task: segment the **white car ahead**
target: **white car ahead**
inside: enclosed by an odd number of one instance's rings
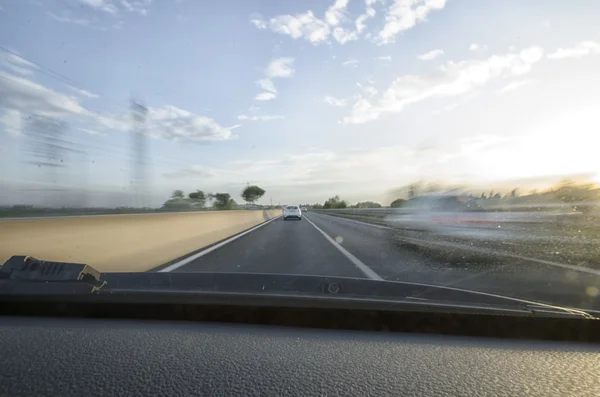
[[[289,205],[284,208],[283,215],[283,220],[292,219],[290,218],[301,220],[302,218],[302,212],[299,206],[293,205]]]

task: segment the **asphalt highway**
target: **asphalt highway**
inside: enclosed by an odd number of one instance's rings
[[[249,272],[324,275],[405,281],[448,286],[579,308],[600,310],[600,296],[593,297],[600,287],[600,275],[579,272],[574,270],[522,259],[487,257],[449,259],[437,252],[406,243],[392,230],[343,218],[311,212],[305,212],[301,221],[278,218],[228,242],[170,268],[169,271],[186,272]]]

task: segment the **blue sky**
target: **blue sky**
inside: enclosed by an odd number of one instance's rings
[[[5,187],[0,194],[0,203],[28,202],[22,191],[28,186],[55,186],[127,194],[131,192],[132,157],[129,100],[134,97],[147,107],[146,132],[150,164],[146,178],[151,190],[151,204],[158,205],[172,189],[226,191],[236,198],[245,183],[257,183],[268,191],[262,202],[316,202],[338,193],[347,199],[389,201],[389,190],[418,179],[493,187],[505,181],[587,173],[598,179],[600,163],[597,159],[600,123],[600,33],[597,28],[598,1],[355,0],[297,1],[87,0],[0,0],[0,176]],[[49,116],[66,122],[64,137],[86,154],[69,154],[65,167],[53,174],[25,161],[28,142],[27,119],[32,114]],[[91,204],[105,205],[99,193]]]

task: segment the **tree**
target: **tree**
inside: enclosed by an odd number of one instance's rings
[[[173,198],[171,199],[182,199],[186,196],[184,196],[184,192],[181,190],[174,190],[171,197]]]
[[[326,209],[346,208],[347,207],[347,203],[343,200],[342,201],[338,195],[335,196],[330,198],[324,203],[323,208]]]
[[[374,202],[370,201],[366,201],[364,202],[359,202],[353,207],[358,208],[380,208],[382,207],[381,204]]]
[[[230,199],[227,203],[225,210],[233,210],[237,208],[238,206],[237,202],[233,199]]]
[[[228,193],[212,193],[213,201],[213,205],[215,209],[222,210],[229,210],[237,208],[237,203],[232,199]]]
[[[397,199],[391,202],[390,206],[393,208],[403,207],[407,200],[400,198]]]
[[[241,196],[244,200],[245,201],[249,203],[253,203],[258,200],[264,195],[265,191],[261,188],[255,185],[249,185],[242,191]]]
[[[195,191],[197,192],[192,192],[188,194],[189,199],[192,200],[194,206],[197,207],[204,207],[206,202],[206,196],[204,192],[200,190]]]
[[[188,194],[188,197],[193,200],[206,200],[206,197],[203,191],[199,190],[195,191],[197,192],[192,192]]]
[[[511,197],[513,197],[513,198],[518,196],[519,194],[518,188],[516,188],[512,190],[511,193]]]

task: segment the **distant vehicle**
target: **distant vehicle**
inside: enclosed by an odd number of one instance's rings
[[[301,220],[302,218],[302,211],[299,206],[293,205],[289,205],[287,206],[286,206],[283,212],[283,217],[284,221],[291,218]]]
[[[307,211],[307,207],[303,206],[301,208],[302,213],[303,212]]]

